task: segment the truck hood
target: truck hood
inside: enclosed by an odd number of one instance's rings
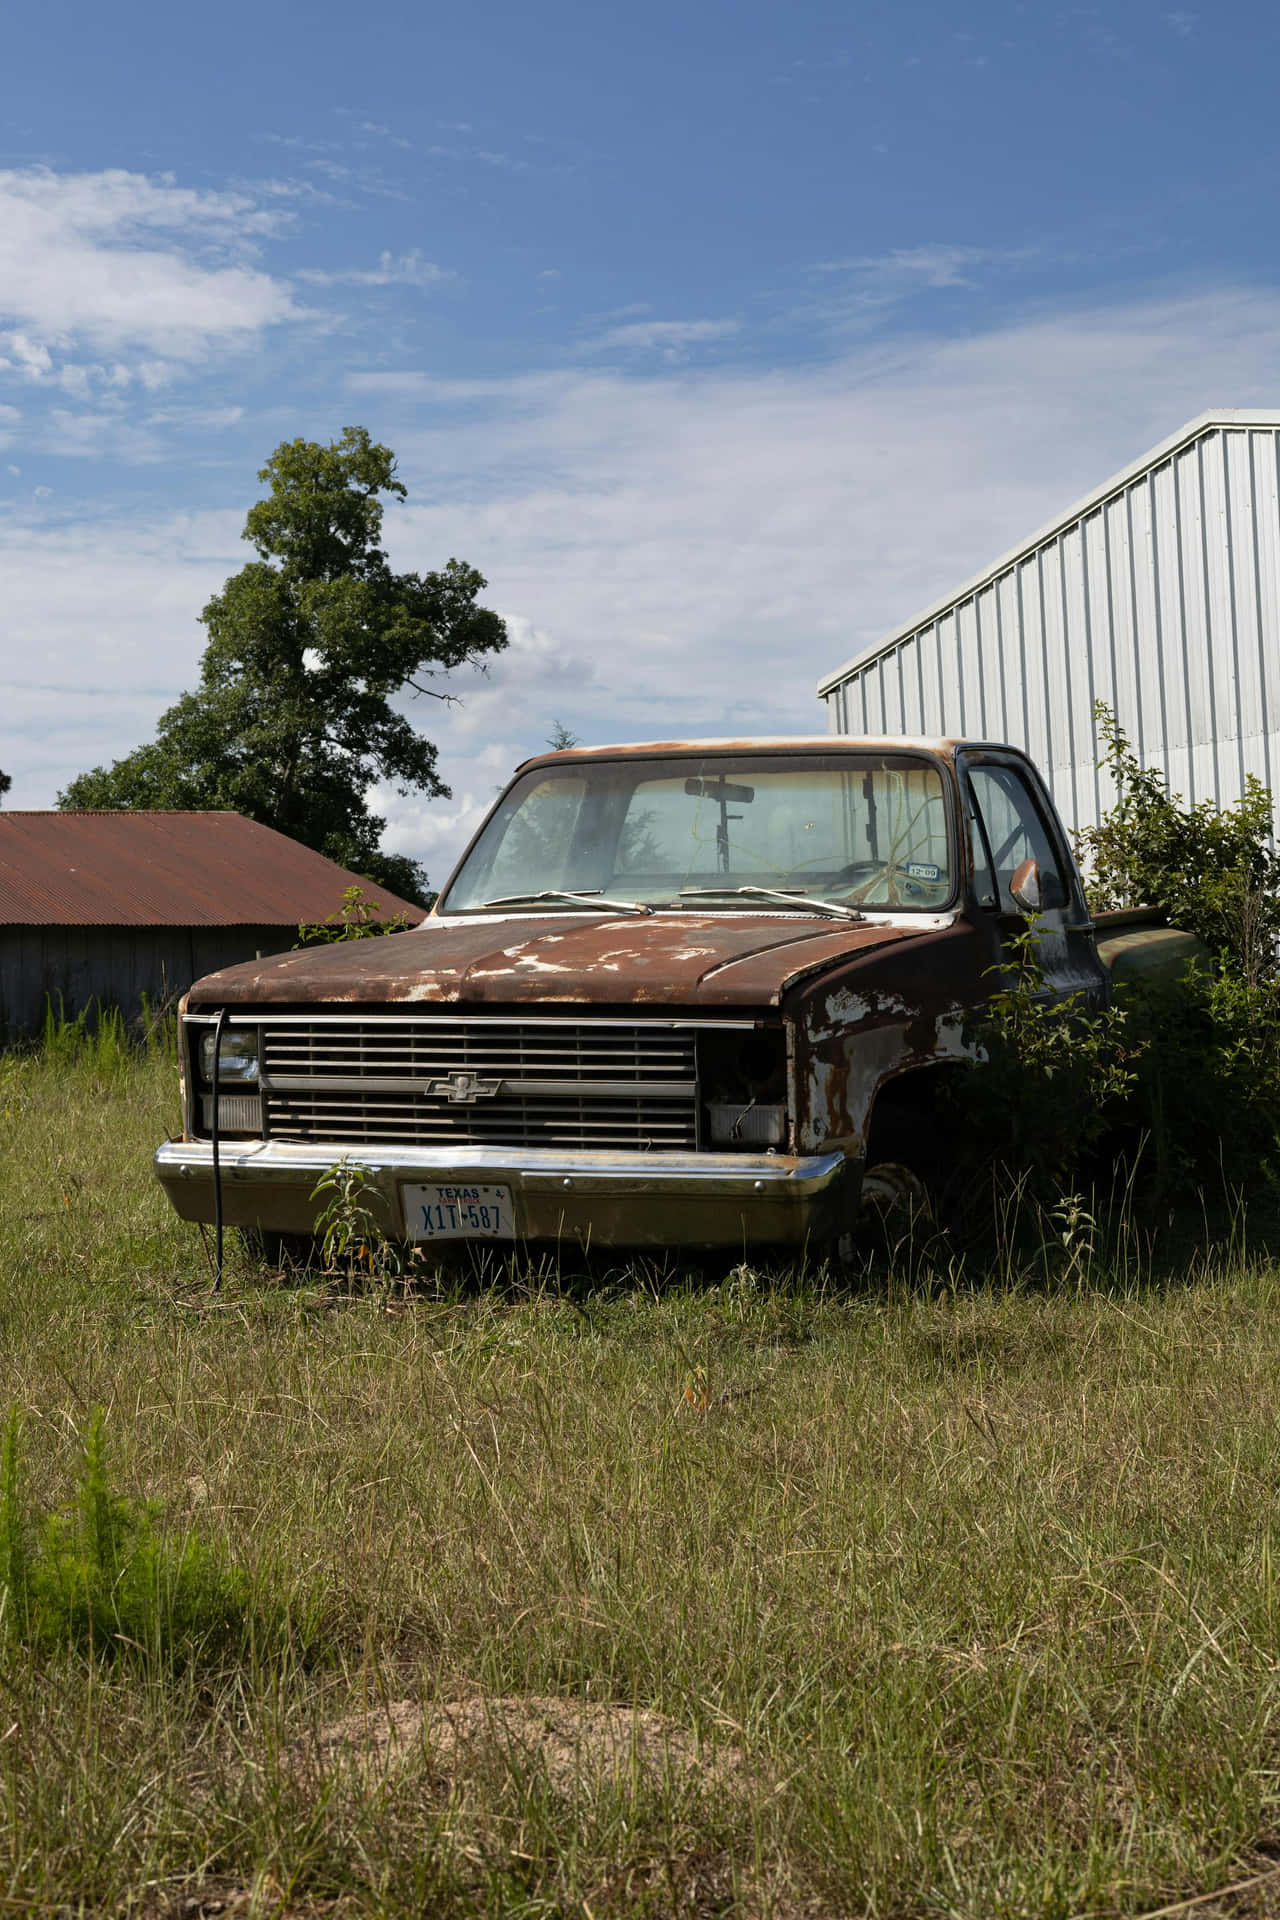
[[[652,916],[551,913],[537,916],[457,916],[429,918],[417,928],[389,937],[334,944],[247,962],[207,976],[191,988],[191,1009],[317,1003],[519,1006],[549,1003],[691,1007],[755,1007],[775,1005],[798,978],[939,927],[937,917],[915,916],[914,923],[846,922],[785,912],[734,912],[730,914],[656,913]]]

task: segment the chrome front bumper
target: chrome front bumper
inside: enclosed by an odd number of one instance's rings
[[[382,1148],[234,1141],[219,1144],[225,1223],[284,1232],[311,1233],[321,1204],[310,1197],[318,1178],[341,1160],[359,1166],[370,1176],[366,1199],[391,1237],[406,1237],[401,1187],[406,1183],[496,1183],[510,1187],[518,1238],[534,1241],[568,1241],[598,1247],[736,1247],[748,1242],[796,1246],[833,1239],[848,1228],[861,1169],[838,1151],[802,1157],[767,1154],[568,1152],[482,1148]],[[214,1219],[213,1157],[210,1142],[167,1142],[156,1152],[155,1171],[175,1209],[183,1219],[208,1223]]]

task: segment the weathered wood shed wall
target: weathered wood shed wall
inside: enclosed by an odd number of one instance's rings
[[[263,954],[287,950],[297,942],[297,922],[284,926],[209,928],[66,926],[0,927],[0,1039],[31,1030],[43,1022],[47,1004],[72,1016],[91,1001],[100,1006],[117,1005],[130,1021],[139,1016],[145,1004],[155,1009],[205,974]]]
[[[119,1006],[129,1020],[179,993],[208,972],[294,946],[299,922],[318,922],[340,909],[344,890],[356,885],[389,916],[401,913],[416,924],[424,911],[264,826],[227,812],[15,812],[0,813],[0,1039],[16,1037],[42,1023],[47,1003],[73,1017],[89,1004]]]

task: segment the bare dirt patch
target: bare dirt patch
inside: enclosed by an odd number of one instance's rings
[[[523,1766],[540,1766],[554,1790],[565,1793],[579,1783],[603,1778],[628,1779],[641,1772],[655,1779],[697,1779],[723,1785],[746,1779],[747,1765],[741,1749],[729,1743],[711,1746],[655,1710],[550,1697],[477,1695],[425,1708],[407,1700],[341,1718],[318,1732],[308,1744],[308,1757],[319,1766],[348,1764],[367,1776],[389,1773],[415,1753],[423,1753],[433,1770],[450,1777],[505,1756]]]

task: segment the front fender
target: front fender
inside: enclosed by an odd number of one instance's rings
[[[865,1157],[874,1106],[884,1086],[900,1076],[931,1066],[972,1060],[976,1054],[963,1029],[973,1008],[989,997],[986,950],[977,930],[963,919],[949,927],[926,933],[887,952],[874,953],[803,984],[784,1010],[793,1029],[793,1088],[797,1118],[796,1152],[810,1153],[838,1148],[853,1157]]]

